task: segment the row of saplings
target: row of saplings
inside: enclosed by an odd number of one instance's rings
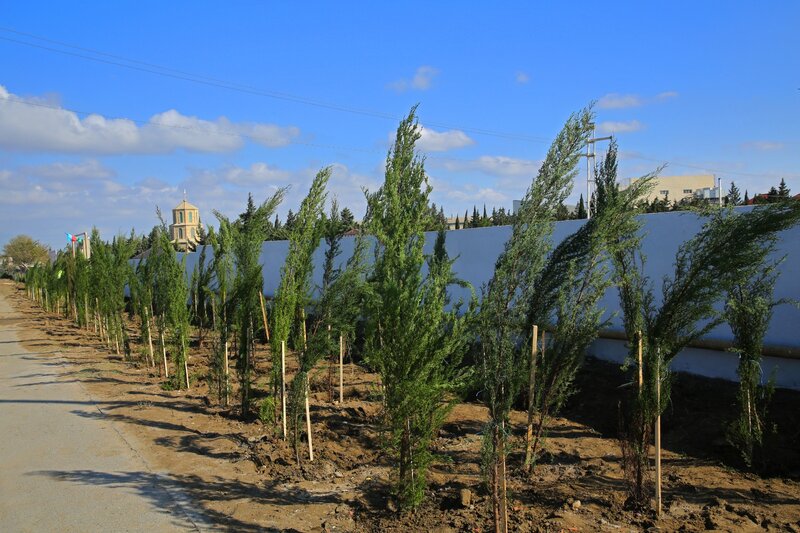
[[[707,219],[701,231],[676,252],[673,275],[663,281],[661,298],[655,298],[653,282],[645,277],[637,206],[651,186],[652,174],[621,191],[617,185],[616,144],[598,167],[593,217],[554,248],[551,238],[557,208],[570,194],[580,154],[592,129],[593,113],[589,107],[570,117],[556,138],[526,194],[491,280],[467,301],[451,302],[448,289],[455,285],[470,287],[455,277],[445,247],[445,232],[439,232],[432,254],[423,252],[431,189],[414,143],[421,137],[414,110],[401,122],[386,161],[385,182],[376,192],[366,192],[367,213],[349,259],[341,260],[341,221],[335,200],[328,215],[324,211],[330,168],[320,170],[300,208],[274,300],[264,309],[260,252],[270,227],[268,221],[285,195],[282,189],[258,207],[250,199],[246,211],[233,222],[216,211],[219,229],[209,231],[210,260],[204,246],[189,284],[164,225],[147,258],[132,266],[130,239],[118,238],[106,244],[93,234],[91,259],[64,253],[52,266],[33,268],[25,278],[29,295],[51,310],[61,310],[86,328],[93,327],[112,349],[130,355],[129,339],[122,321],[126,311],[137,316],[150,365],[160,365],[173,387],[190,387],[187,357],[191,321],[212,347],[209,386],[218,403],[228,406],[232,390],[228,360],[230,347],[235,346],[241,415],[250,414],[255,338],[269,313],[272,394],[262,406],[262,415],[288,428],[298,458],[301,432],[305,432],[313,461],[308,407],[309,373],[322,358],[339,352],[342,340],[353,341],[357,322],[363,325],[365,365],[380,375],[386,450],[394,460],[394,499],[405,510],[418,506],[424,497],[433,439],[462,391],[477,387],[489,411],[482,456],[498,532],[507,530],[506,479],[512,405],[527,405],[524,470],[533,470],[547,426],[573,390],[573,382],[587,348],[610,318],[598,304],[605,291],[617,289],[631,354],[623,371],[630,373],[632,386],[622,390],[623,467],[633,503],[647,507],[653,490],[649,450],[670,395],[670,361],[685,347],[725,320],[730,324],[740,358],[738,410],[727,431],[749,464],[758,454],[766,428],[765,411],[770,389],[761,382],[761,347],[774,305],[772,290],[779,260],[774,259],[777,234],[800,221],[797,204],[771,204],[742,213],[713,208],[697,213]],[[325,252],[322,285],[312,286],[312,254],[322,238]],[[284,375],[286,342],[294,346],[299,368],[288,388]],[[547,349],[541,349],[537,329],[548,330]],[[476,354],[474,365],[461,361],[470,349]]]

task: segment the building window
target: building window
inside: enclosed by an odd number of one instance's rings
[[[188,213],[188,222],[193,222],[193,214],[190,210]]]
[[[690,194],[694,191],[691,189],[683,189],[683,193],[686,194]]]
[[[184,216],[183,211],[180,211],[179,214],[179,222],[182,223],[184,222]]]
[[[183,230],[182,228],[178,228],[178,237],[179,239],[183,239]]]
[[[668,190],[662,190],[658,192],[660,195],[667,196],[669,192]]]

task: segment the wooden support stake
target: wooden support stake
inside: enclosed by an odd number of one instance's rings
[[[286,388],[285,365],[285,349],[286,345],[285,341],[281,341],[281,391],[282,413],[282,423],[283,439],[286,440],[287,435],[286,412]]]
[[[226,388],[229,374],[229,343],[227,340],[224,345],[224,360],[225,370]]]
[[[344,341],[344,336],[340,334],[339,345],[339,400],[340,406],[343,402],[343,361],[345,348]]]
[[[508,533],[508,522],[507,483],[506,460],[505,444],[501,437],[500,444],[499,456],[500,464],[499,466],[500,470],[501,488],[500,486],[501,496],[501,526],[500,533]],[[501,420],[501,432],[505,433],[504,421]]]
[[[167,360],[166,349],[163,334],[163,332],[159,331],[161,347],[162,347],[162,351],[164,367],[165,378],[169,379],[168,366]]]
[[[309,392],[310,384],[308,379],[309,377],[307,374],[306,378],[305,397],[305,410],[307,431],[308,445],[309,457],[309,461],[313,462],[314,458],[313,450],[312,437],[311,424],[310,413],[309,396]]]
[[[261,308],[263,321],[265,330],[266,340],[268,343],[270,340],[270,334],[267,317],[264,299],[263,294],[259,291],[260,304]]]
[[[302,324],[303,341],[304,345],[304,350],[307,350],[307,331],[306,322],[305,309],[301,310]]]
[[[533,459],[532,454],[533,425],[535,402],[535,394],[536,362],[538,351],[538,325],[532,325],[532,339],[529,381],[528,400],[528,414],[526,432],[526,450],[524,468],[526,472],[530,470]]]
[[[657,415],[655,425],[655,442],[656,464],[656,503],[657,517],[660,518],[662,509],[662,493],[661,480],[662,476],[661,469],[661,435],[660,396],[660,353],[658,353],[655,372],[656,382],[656,399]]]
[[[184,362],[185,378],[187,389],[187,391],[190,390],[190,382],[188,368],[188,355],[184,349],[184,358],[183,356]]]
[[[145,307],[143,319],[147,324],[148,343],[149,351],[150,362],[152,367],[155,367],[153,346],[152,337],[151,324],[148,315],[147,310]]]
[[[331,354],[328,363],[328,402],[333,403],[334,394],[333,377],[334,371],[333,354]],[[331,326],[332,325],[328,324],[326,338],[328,342],[330,342],[331,330]]]
[[[638,383],[639,395],[641,396],[643,388],[643,341],[642,332],[638,330],[637,334],[638,340],[638,347],[637,351],[638,359]]]

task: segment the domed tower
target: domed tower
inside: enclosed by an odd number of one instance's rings
[[[171,239],[179,250],[193,250],[197,245],[199,238],[201,229],[201,225],[198,208],[190,203],[184,198],[182,202],[172,209],[172,224],[169,226],[170,230]]]

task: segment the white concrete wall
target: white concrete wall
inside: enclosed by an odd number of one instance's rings
[[[643,251],[647,259],[645,273],[654,283],[656,304],[661,302],[661,280],[673,273],[675,254],[681,244],[696,234],[702,228],[702,220],[692,213],[679,212],[641,215],[644,225]],[[447,249],[451,258],[457,257],[453,267],[455,275],[471,283],[479,296],[481,286],[488,282],[493,272],[496,260],[511,232],[510,226],[492,227],[447,231]],[[796,227],[781,234],[776,256],[787,256],[780,268],[780,275],[775,286],[775,297],[800,300],[800,227]],[[675,369],[712,377],[735,380],[736,356],[725,352],[692,348],[681,353],[674,362]],[[765,340],[765,344],[800,350],[800,309],[790,305],[782,305],[776,309]],[[264,289],[267,296],[273,296],[279,284],[280,272],[288,251],[288,242],[284,241],[264,242],[260,260],[264,268]],[[767,376],[775,367],[778,386],[800,390],[800,360],[767,358],[764,365]],[[604,359],[617,360],[624,356],[624,342],[602,339],[594,344],[590,352]],[[610,289],[600,303],[612,317],[611,330],[623,331],[616,289]],[[584,221],[557,222],[552,240],[557,243],[575,231]],[[324,246],[319,246],[314,255],[314,284],[321,284]],[[711,331],[705,338],[712,340],[731,341],[733,335],[726,324]],[[346,236],[342,241],[340,260],[342,265],[352,253],[355,238]],[[452,292],[453,300],[471,297],[468,289],[453,287]],[[197,261],[198,251],[187,256],[187,269],[190,274]],[[426,252],[432,251],[436,233],[426,233]]]

